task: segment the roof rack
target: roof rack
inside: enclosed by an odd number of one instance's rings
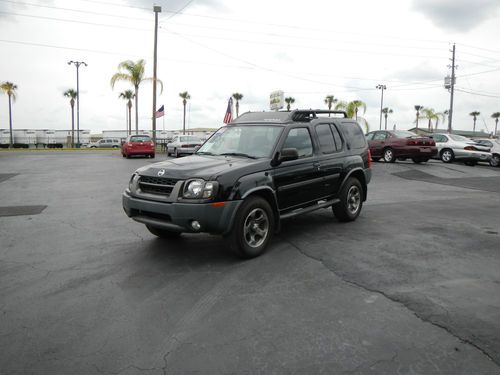
[[[299,122],[309,122],[314,119],[318,119],[318,115],[341,115],[345,118],[348,118],[347,113],[344,111],[315,109],[310,109],[306,110],[294,110],[290,112],[288,111],[279,111],[247,112],[242,114],[237,118],[232,121],[232,123],[241,123],[264,122],[278,123]]]

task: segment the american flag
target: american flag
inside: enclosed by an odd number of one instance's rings
[[[233,102],[232,97],[230,97],[228,103],[227,109],[224,118],[223,122],[226,124],[230,123],[232,120],[232,114]]]
[[[164,116],[164,105],[163,105],[158,109],[159,110],[155,112],[155,118],[158,118]]]

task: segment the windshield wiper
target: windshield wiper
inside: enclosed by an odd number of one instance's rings
[[[229,152],[227,153],[222,153],[219,155],[226,156],[238,156],[245,157],[253,159],[257,159],[257,157],[243,153],[233,152]]]
[[[196,152],[196,154],[201,155],[216,155],[210,152]]]

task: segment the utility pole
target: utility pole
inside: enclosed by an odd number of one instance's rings
[[[455,54],[456,48],[455,44],[453,44],[452,55],[452,60],[451,58],[452,63],[450,67],[451,67],[452,71],[451,80],[449,87],[450,93],[450,105],[448,119],[448,133],[451,134],[452,130],[452,124],[453,108],[454,92],[455,80],[456,82],[455,73],[456,66],[455,63]]]
[[[80,135],[79,130],[79,96],[80,98],[79,91],[79,67],[82,65],[87,66],[87,64],[83,61],[72,61],[68,62],[68,65],[75,65],[76,69],[77,77],[77,148],[80,148],[80,144],[79,135]]]
[[[157,77],[157,47],[158,25],[158,15],[161,11],[161,6],[154,6],[153,8],[155,15],[155,19],[154,42],[154,56],[153,79],[153,97],[152,120],[152,131],[153,141],[156,146],[156,111]]]
[[[381,90],[381,97],[380,114],[380,119],[379,130],[383,129],[382,128],[382,118],[383,100],[384,91],[387,87],[384,85],[380,84],[376,86],[376,88]]]

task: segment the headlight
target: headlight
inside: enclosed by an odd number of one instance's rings
[[[186,183],[183,194],[183,198],[194,199],[207,199],[212,198],[215,194],[217,183],[213,182],[206,182],[202,180],[191,180]]]
[[[136,171],[131,177],[129,181],[129,190],[133,190],[133,189],[135,182],[135,177],[139,175],[138,174]]]

